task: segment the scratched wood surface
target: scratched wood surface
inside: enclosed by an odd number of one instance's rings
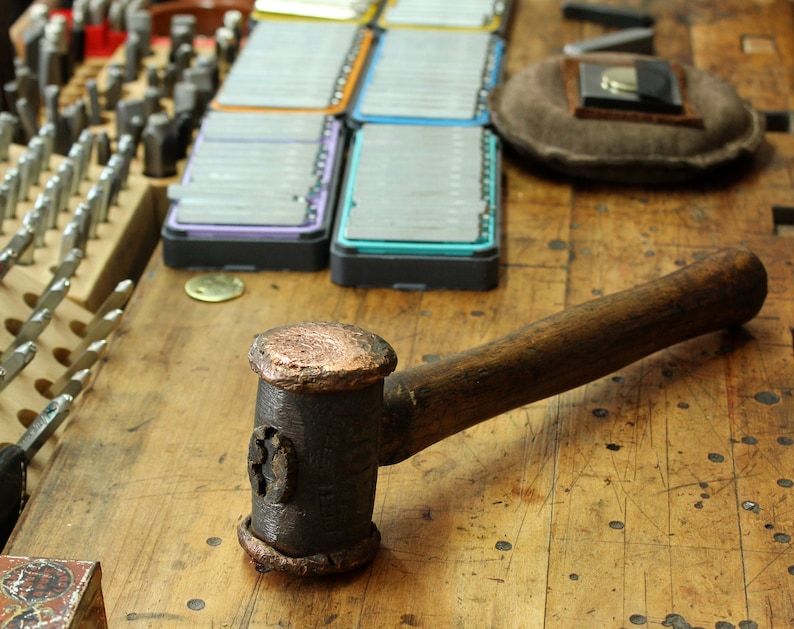
[[[138,286],[108,360],[79,408],[5,553],[101,560],[107,613],[113,627],[397,627],[631,627],[778,628],[794,626],[794,396],[794,243],[773,221],[772,205],[794,205],[794,137],[774,132],[752,163],[677,189],[659,189],[574,183],[505,157],[505,243],[499,289],[485,293],[417,293],[339,288],[331,284],[327,272],[241,274],[248,291],[236,301],[216,305],[190,301],[181,287],[194,274],[166,268],[157,250]],[[393,343],[403,368],[463,350],[572,305],[653,279],[720,247],[744,244],[758,253],[768,269],[770,294],[760,316],[738,332],[717,333],[674,347],[570,392],[505,414],[380,471],[374,519],[384,538],[373,565],[341,578],[303,579],[256,571],[236,542],[236,526],[251,510],[245,462],[257,381],[245,355],[255,334],[277,325],[313,319],[346,321],[374,331]],[[662,0],[641,5],[657,16],[658,54],[694,64],[726,78],[761,110],[789,110],[794,62],[794,14],[786,0]],[[603,28],[562,21],[556,1],[517,0],[508,42],[507,75],[560,50],[565,42],[602,33]],[[743,52],[742,34],[771,39],[773,45]]]

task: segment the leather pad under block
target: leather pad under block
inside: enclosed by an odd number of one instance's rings
[[[594,115],[579,106],[575,77],[577,64],[630,65],[636,58],[650,58],[624,53],[591,53],[574,57],[556,56],[529,66],[495,89],[488,100],[493,123],[503,138],[521,154],[568,175],[595,180],[647,184],[674,183],[692,179],[756,150],[764,138],[764,118],[742,99],[728,83],[719,78],[684,64],[678,65],[682,89],[685,94],[689,123],[664,116]]]

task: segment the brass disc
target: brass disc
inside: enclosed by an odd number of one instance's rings
[[[244,293],[245,289],[245,285],[242,280],[234,276],[223,273],[210,273],[196,276],[187,281],[185,285],[185,290],[190,297],[197,300],[205,302],[224,302],[238,297]]]
[[[601,82],[601,87],[606,90],[613,93],[637,93],[637,77],[636,68],[632,66],[614,66],[607,69],[602,73]]]

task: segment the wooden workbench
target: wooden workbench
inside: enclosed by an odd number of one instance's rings
[[[138,285],[106,363],[75,415],[4,553],[101,560],[106,608],[112,627],[459,627],[629,628],[634,627],[772,628],[794,627],[794,396],[794,242],[786,225],[775,226],[772,205],[794,206],[794,136],[772,132],[752,163],[686,186],[668,189],[576,183],[520,164],[509,152],[504,159],[504,253],[498,289],[488,292],[404,292],[340,288],[330,282],[328,272],[239,274],[248,287],[243,297],[220,305],[192,301],[182,287],[194,273],[166,268],[157,250]],[[723,246],[747,245],[761,257],[769,274],[769,296],[759,316],[738,332],[715,333],[664,351],[566,394],[507,413],[447,440],[380,472],[374,518],[383,536],[380,552],[371,566],[340,578],[304,579],[257,571],[236,541],[236,525],[251,512],[246,460],[257,381],[245,358],[254,335],[277,325],[312,319],[346,321],[378,333],[394,346],[403,369],[474,346],[564,308],[658,277]],[[657,53],[723,76],[759,110],[790,111],[794,66],[794,12],[788,0],[633,1],[657,16]],[[601,27],[563,21],[557,1],[516,0],[508,42],[507,75],[560,50],[564,43],[604,33]]]

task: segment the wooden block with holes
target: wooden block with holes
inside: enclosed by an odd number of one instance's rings
[[[54,311],[51,321],[35,342],[37,350],[32,362],[0,393],[0,443],[14,443],[52,398],[49,387],[70,365],[70,353],[82,340],[82,334],[86,325],[91,319],[91,314],[88,310],[65,298]],[[38,293],[32,291],[32,285],[25,276],[12,269],[4,279],[0,291],[0,307],[2,307],[3,319],[0,323],[0,347],[6,348],[13,342],[20,327],[32,312]],[[48,459],[57,442],[57,437],[63,430],[63,425],[56,434],[56,438],[46,442],[28,468],[28,490],[34,487],[43,468],[43,462]]]
[[[129,175],[125,189],[120,190],[116,204],[110,207],[107,222],[98,225],[97,238],[88,240],[85,254],[71,283],[69,298],[89,311],[94,312],[120,281],[137,274],[148,259],[157,241],[159,228],[152,204],[148,181],[142,177]],[[59,213],[57,227],[47,231],[44,246],[35,249],[33,265],[17,265],[9,274],[25,276],[29,282],[29,292],[38,293],[49,283],[60,254],[62,231],[78,204],[85,199],[92,184],[99,178],[102,168],[91,164],[87,179],[80,183],[79,193],[69,199],[69,212]],[[49,171],[41,174],[38,185],[32,186],[27,201],[19,203],[15,217],[4,219],[1,230],[7,241],[21,227],[26,213],[33,208],[36,198],[51,175],[55,173],[63,157],[53,154]],[[12,144],[10,151],[10,162],[0,165],[0,177],[13,165],[26,148]]]

